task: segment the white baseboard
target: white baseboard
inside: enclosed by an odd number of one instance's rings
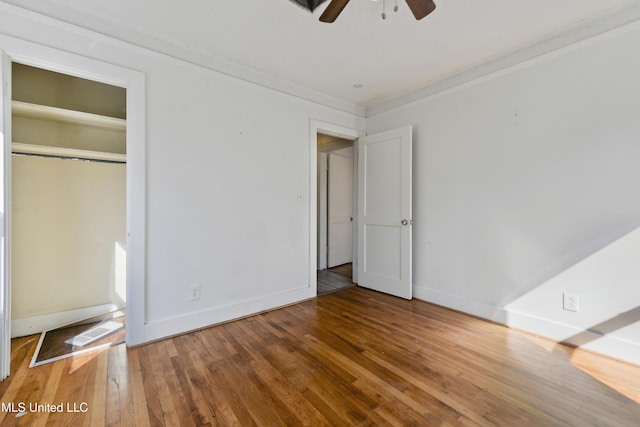
[[[125,308],[111,303],[101,305],[78,309],[36,316],[20,319],[12,319],[11,324],[11,336],[12,338],[30,335],[39,333],[83,320],[94,316]]]
[[[610,357],[640,366],[640,343],[600,334],[551,320],[538,317],[525,313],[506,310],[502,307],[494,306],[481,302],[468,299],[425,287],[413,286],[413,294],[415,298],[470,314],[514,328],[547,338],[559,343],[564,342]]]
[[[160,320],[148,322],[145,326],[145,343],[192,331],[262,312],[297,303],[316,296],[315,288],[308,287],[266,296],[229,305]]]

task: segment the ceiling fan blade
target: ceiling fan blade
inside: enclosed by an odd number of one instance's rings
[[[332,0],[323,13],[320,17],[319,20],[326,23],[331,23],[335,21],[349,1],[350,0]]]
[[[417,20],[419,20],[425,17],[429,14],[435,10],[436,6],[433,0],[405,0],[408,6]]]

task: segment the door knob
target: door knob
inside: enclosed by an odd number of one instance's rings
[[[403,225],[408,225],[408,220],[404,219],[401,221],[402,226]]]

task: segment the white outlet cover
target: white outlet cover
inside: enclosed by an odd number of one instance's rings
[[[188,300],[193,301],[199,300],[200,296],[200,285],[192,285],[187,288],[187,296]]]
[[[569,311],[578,312],[579,304],[578,306],[579,299],[578,295],[569,293],[563,293],[563,309]]]

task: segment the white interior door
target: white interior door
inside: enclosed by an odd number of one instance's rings
[[[352,262],[353,253],[353,228],[352,224],[353,206],[353,148],[348,148],[329,153],[328,196],[328,268]]]
[[[410,126],[360,138],[358,142],[358,285],[407,299],[412,299],[412,237],[412,202],[411,198],[412,170],[412,130]]]
[[[11,60],[0,50],[0,138],[3,146],[0,152],[0,173],[3,178],[0,187],[0,217],[2,221],[0,228],[0,356],[0,380],[6,379],[10,372],[10,314],[9,257],[9,208],[8,187],[6,178],[10,170],[10,149],[11,145],[10,118],[11,109],[10,76]]]

